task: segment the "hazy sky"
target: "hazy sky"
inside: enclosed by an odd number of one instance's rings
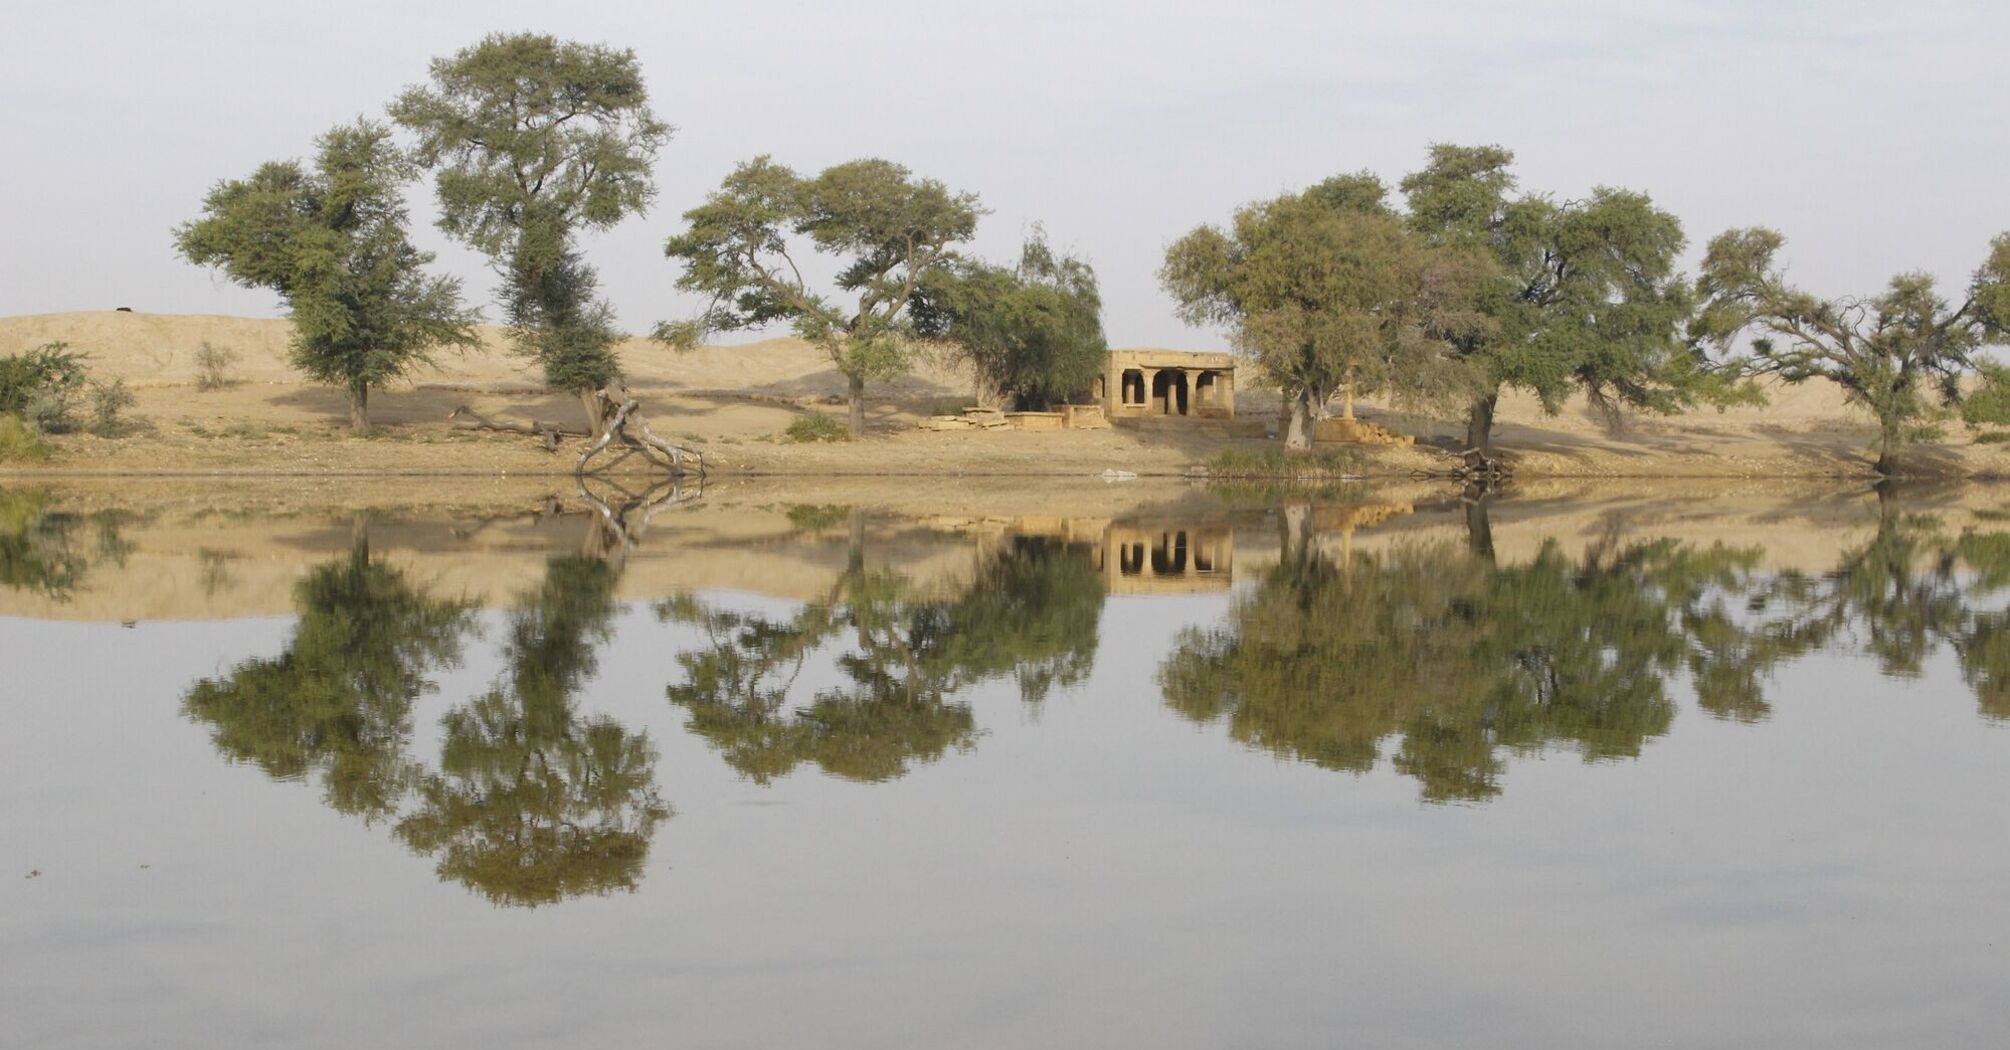
[[[864,155],[885,156],[984,199],[978,249],[1005,259],[1033,221],[1095,264],[1104,286],[1109,336],[1116,345],[1218,346],[1219,334],[1183,327],[1153,277],[1165,245],[1196,224],[1224,220],[1237,204],[1361,167],[1399,179],[1434,141],[1496,142],[1516,150],[1523,185],[1572,196],[1604,183],[1642,189],[1683,218],[1693,249],[1725,226],[1765,223],[1783,230],[1796,277],[1825,294],[1872,291],[1896,270],[1923,269],[1962,284],[1996,232],[2010,229],[2010,134],[2009,4],[1947,0],[1877,3],[1687,0],[1652,4],[1523,2],[992,2],[988,0],[690,3],[212,2],[36,4],[7,0],[0,78],[0,315],[130,306],[143,312],[278,315],[272,294],[233,288],[173,256],[170,228],[194,215],[208,186],[271,159],[303,156],[328,125],[381,109],[400,88],[424,78],[427,61],[494,31],[537,30],[637,51],[658,113],[678,130],[657,161],[659,199],[650,213],[586,243],[623,323],[634,331],[693,310],[660,243],[736,162],[763,152],[804,170]],[[422,240],[485,301],[494,284],[482,261],[425,229]],[[415,217],[431,222],[430,187],[412,191]]]

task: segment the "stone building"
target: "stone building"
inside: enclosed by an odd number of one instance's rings
[[[1230,354],[1146,349],[1110,350],[1103,375],[1093,381],[1090,393],[1111,419],[1155,415],[1206,418],[1234,418],[1234,359]]]

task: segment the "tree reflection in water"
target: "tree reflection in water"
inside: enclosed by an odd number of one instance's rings
[[[0,490],[0,587],[23,591],[59,602],[67,601],[93,564],[103,561],[122,566],[131,547],[121,535],[122,515],[112,511],[82,515],[51,509],[46,496],[40,492]],[[88,543],[81,534],[86,524],[93,530]]]
[[[183,714],[210,727],[213,746],[229,760],[253,764],[275,779],[294,780],[318,775],[328,805],[340,812],[373,820],[394,815],[413,782],[416,770],[407,755],[414,701],[433,690],[430,673],[459,663],[463,639],[475,624],[469,603],[429,598],[396,569],[371,560],[366,531],[359,525],[350,555],[312,570],[294,587],[299,619],[287,648],[277,657],[246,660],[223,677],[198,681],[184,697]]]
[[[644,734],[633,734],[609,717],[582,719],[575,706],[575,695],[596,670],[596,650],[611,636],[616,570],[604,560],[569,555],[548,562],[544,584],[521,601],[510,618],[503,680],[479,699],[448,711],[439,770],[418,781],[416,809],[399,822],[397,836],[419,852],[439,856],[438,872],[475,888],[497,903],[533,905],[636,887],[656,824],[670,814],[654,789],[655,752]]]
[[[985,553],[970,585],[954,597],[929,597],[902,573],[864,566],[862,519],[854,513],[848,565],[826,595],[787,618],[770,618],[718,608],[687,595],[657,604],[659,619],[698,626],[707,644],[677,657],[684,676],[666,690],[669,700],[689,713],[687,727],[710,742],[732,767],[760,784],[785,775],[806,761],[835,776],[870,782],[899,778],[913,766],[973,746],[978,734],[970,707],[951,698],[982,680],[1011,677],[1029,703],[1085,679],[1093,663],[1104,596],[1100,574],[1086,549],[1047,538],[1016,537]],[[842,683],[817,690],[800,706],[790,707],[792,692],[807,659],[831,646]]]
[[[2003,717],[2010,694],[2010,614],[1979,608],[1979,601],[2010,586],[2010,538],[1967,534],[1950,541],[1927,520],[1905,518],[1886,503],[1876,535],[1824,575],[1760,572],[1761,550],[1606,538],[1572,559],[1551,539],[1524,565],[1497,564],[1484,500],[1472,503],[1466,543],[1399,540],[1382,551],[1333,557],[1316,546],[1305,507],[1283,509],[1282,558],[1214,629],[1186,631],[1159,672],[1167,704],[1195,721],[1224,720],[1232,739],[1332,769],[1361,773],[1373,767],[1393,738],[1392,767],[1418,780],[1427,801],[1477,801],[1499,794],[1506,756],[1565,746],[1591,761],[1636,757],[1646,742],[1669,731],[1675,711],[1665,680],[1685,669],[1700,708],[1720,718],[1753,722],[1768,715],[1765,683],[1773,669],[1817,649],[1852,646],[1874,657],[1887,675],[1915,677],[1936,645],[1952,645],[1986,715]]]
[[[654,787],[656,754],[645,734],[631,732],[609,717],[582,718],[575,697],[596,670],[596,650],[610,638],[618,567],[612,559],[568,555],[550,560],[543,585],[525,595],[510,614],[503,676],[486,694],[447,711],[439,765],[431,770],[409,756],[412,704],[434,688],[431,673],[458,663],[464,639],[477,628],[471,603],[431,598],[394,568],[372,560],[361,524],[350,556],[312,571],[295,591],[301,617],[286,650],[276,658],[245,661],[223,677],[196,682],[184,699],[185,715],[210,727],[214,744],[229,760],[254,763],[276,779],[320,778],[330,807],[371,820],[394,819],[396,836],[416,852],[437,858],[437,871],[499,904],[531,906],[637,886],[656,825],[670,814]]]

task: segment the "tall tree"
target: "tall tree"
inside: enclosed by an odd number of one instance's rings
[[[1102,370],[1108,349],[1100,317],[1101,301],[1094,271],[1086,261],[1055,253],[1038,232],[1024,246],[1017,267],[1000,267],[977,261],[961,261],[926,281],[913,305],[918,330],[947,344],[955,355],[971,366],[984,392],[1019,410],[1043,411],[1086,390]]]
[[[294,162],[265,163],[248,179],[221,182],[206,197],[203,218],[176,228],[179,253],[198,265],[215,266],[237,284],[276,291],[288,305],[294,328],[291,363],[315,380],[348,388],[351,425],[358,432],[368,429],[368,391],[431,361],[430,351],[440,346],[477,346],[473,312],[461,307],[459,281],[423,273],[434,257],[411,244],[400,186],[415,174],[384,125],[362,121],[334,128],[319,138],[317,159],[311,172]]]
[[[410,87],[390,106],[393,119],[418,134],[417,160],[436,170],[441,229],[491,257],[503,277],[502,304],[517,347],[542,365],[548,386],[580,395],[591,423],[598,425],[601,403],[593,394],[620,375],[611,306],[598,297],[597,275],[576,249],[578,232],[610,228],[628,215],[643,213],[655,194],[650,166],[673,129],[653,116],[634,52],[526,33],[493,35],[431,65],[431,85]]]
[[[1429,400],[1460,384],[1442,339],[1465,333],[1473,315],[1463,307],[1474,274],[1462,256],[1429,250],[1387,209],[1381,184],[1371,176],[1355,174],[1238,210],[1229,229],[1203,225],[1170,247],[1159,278],[1189,323],[1229,325],[1234,344],[1284,396],[1287,408],[1286,447],[1310,448],[1312,413],[1343,387],[1349,392],[1347,412],[1351,418],[1353,393],[1385,390],[1403,401]]]
[[[707,296],[711,304],[698,320],[659,325],[657,336],[678,346],[693,346],[707,332],[753,329],[784,320],[800,337],[820,348],[848,382],[851,435],[863,435],[865,383],[900,375],[910,365],[915,331],[910,305],[927,277],[950,263],[952,247],[972,237],[980,211],[975,195],[950,191],[940,181],[914,178],[907,168],[882,159],[861,159],[830,167],[814,177],[804,177],[764,156],[740,165],[702,205],[685,213],[687,229],[666,241],[666,255],[684,263],[677,287]],[[838,268],[830,295],[816,290],[795,261],[796,239],[804,239]]]
[[[1936,399],[1951,406],[1962,401],[1961,379],[1979,363],[1974,355],[1982,346],[2010,343],[2010,234],[1998,235],[1958,307],[1937,294],[1932,276],[1916,272],[1894,276],[1882,294],[1869,298],[1822,299],[1790,284],[1775,258],[1785,239],[1772,229],[1752,228],[1725,232],[1710,242],[1699,287],[1707,302],[1694,327],[1699,338],[1726,347],[1744,332],[1754,332],[1745,368],[1796,383],[1819,377],[1839,385],[1851,402],[1870,410],[1879,425],[1877,472],[1889,475],[1896,469],[1896,451]]]
[[[1695,296],[1675,265],[1686,241],[1679,220],[1640,192],[1600,187],[1586,199],[1560,202],[1542,194],[1517,194],[1511,152],[1496,146],[1469,147],[1434,144],[1426,167],[1402,180],[1410,226],[1444,248],[1466,253],[1492,270],[1471,302],[1492,323],[1470,327],[1451,341],[1456,354],[1470,364],[1478,384],[1467,408],[1467,448],[1481,459],[1490,459],[1494,415],[1501,391],[1510,387],[1530,391],[1553,414],[1574,389],[1616,419],[1624,407],[1669,414],[1705,401],[1721,403],[1754,395],[1725,381],[1683,338]]]

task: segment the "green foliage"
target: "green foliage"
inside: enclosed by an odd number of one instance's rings
[[[813,533],[826,531],[849,521],[855,512],[851,507],[843,505],[799,504],[790,506],[786,512],[787,519],[793,528],[800,531]]]
[[[239,285],[276,291],[286,302],[294,325],[291,362],[312,379],[350,389],[353,427],[367,429],[367,391],[429,363],[434,347],[478,345],[472,313],[462,308],[458,281],[423,273],[434,257],[411,244],[400,186],[413,172],[384,125],[361,121],[332,129],[317,140],[318,154],[311,172],[294,162],[266,163],[247,179],[222,182],[205,198],[203,218],[176,229],[177,249],[193,263],[216,267]]]
[[[1337,561],[1318,549],[1303,531],[1285,537],[1283,557],[1234,608],[1224,627],[1188,631],[1158,674],[1168,705],[1197,722],[1225,722],[1230,736],[1243,743],[1337,770],[1363,773],[1383,759],[1420,782],[1427,801],[1476,801],[1498,795],[1507,755],[1568,746],[1590,762],[1637,755],[1645,742],[1668,731],[1675,710],[1664,683],[1680,667],[1736,685],[1762,672],[1733,649],[1718,653],[1688,645],[1685,625],[1736,623],[1712,595],[1747,578],[1756,553],[1662,543],[1599,547],[1575,561],[1548,545],[1526,566],[1498,567],[1483,550],[1442,542],[1407,543]]]
[[[972,237],[980,209],[974,195],[952,192],[935,180],[915,179],[906,168],[882,159],[862,159],[830,167],[814,177],[804,177],[764,155],[739,166],[703,204],[685,213],[686,229],[666,241],[666,255],[684,265],[677,287],[706,296],[710,304],[699,319],[659,324],[655,336],[680,348],[694,345],[708,332],[752,329],[787,321],[799,336],[821,348],[850,386],[852,436],[862,436],[864,383],[896,376],[908,368],[915,331],[909,307],[930,274],[950,264],[952,246]],[[814,290],[792,258],[803,242],[838,267],[831,293]]]
[[[124,433],[129,424],[122,414],[136,403],[137,399],[122,377],[116,377],[109,381],[93,380],[88,384],[87,393],[91,416],[90,431],[100,436],[111,437]]]
[[[572,555],[550,560],[542,586],[522,598],[508,623],[504,677],[482,696],[447,712],[439,772],[418,779],[415,809],[399,821],[395,834],[415,851],[437,857],[437,874],[463,883],[495,903],[529,907],[637,886],[655,827],[671,813],[654,788],[655,751],[646,734],[632,733],[610,717],[581,718],[574,698],[597,670],[597,648],[611,636],[617,571],[605,561]]]
[[[1575,388],[1615,419],[1626,408],[1669,414],[1698,405],[1752,402],[1757,389],[1738,384],[1683,337],[1696,298],[1688,281],[1674,269],[1686,242],[1679,220],[1637,191],[1599,187],[1587,199],[1559,202],[1540,194],[1517,194],[1511,152],[1496,146],[1469,147],[1433,145],[1428,165],[1402,180],[1410,226],[1440,247],[1465,254],[1489,272],[1470,304],[1487,319],[1451,340],[1458,355],[1476,371],[1481,389],[1469,413],[1468,441],[1476,448],[1489,448],[1494,403],[1502,386],[1528,390],[1552,413]]]
[[[1189,324],[1227,324],[1236,348],[1256,365],[1261,378],[1282,390],[1290,411],[1285,443],[1295,449],[1310,447],[1312,412],[1344,387],[1352,394],[1385,392],[1402,404],[1432,404],[1463,394],[1472,386],[1448,340],[1476,338],[1486,330],[1485,319],[1469,305],[1483,273],[1466,254],[1429,248],[1382,203],[1386,190],[1370,175],[1331,178],[1309,190],[1240,208],[1229,229],[1204,225],[1170,247],[1159,278]]]
[[[0,462],[38,462],[48,459],[51,453],[49,447],[37,430],[26,423],[17,415],[0,415]]]
[[[90,563],[73,536],[76,517],[50,511],[41,493],[0,490],[0,586],[24,591],[60,602],[66,600],[83,577]],[[0,451],[6,447],[10,426],[32,438],[33,434],[12,417],[0,416]]]
[[[919,333],[944,341],[975,370],[980,384],[1016,410],[1043,411],[1087,390],[1103,369],[1107,346],[1100,318],[1100,297],[1093,269],[1083,260],[1057,255],[1038,233],[1025,244],[1017,268],[994,267],[980,262],[962,260],[925,278],[911,305]]]
[[[458,663],[463,636],[474,626],[470,604],[429,598],[397,570],[370,560],[367,546],[360,542],[349,557],[315,569],[296,586],[295,599],[301,614],[290,643],[279,657],[249,659],[221,677],[197,682],[183,698],[183,715],[210,728],[213,746],[231,761],[253,764],[274,779],[295,780],[317,774],[330,807],[371,820],[394,815],[417,773],[407,754],[413,703],[434,688],[429,673]]]
[[[205,340],[200,344],[195,356],[197,375],[197,391],[208,392],[223,389],[236,383],[230,371],[242,357],[238,352],[230,348],[216,346]]]
[[[1909,273],[1893,276],[1884,293],[1871,298],[1822,299],[1789,284],[1775,257],[1785,242],[1781,234],[1763,227],[1729,231],[1711,240],[1698,287],[1706,300],[1693,326],[1696,340],[1727,348],[1750,332],[1749,356],[1735,363],[1751,373],[1776,375],[1790,383],[1819,378],[1836,383],[1852,402],[1868,410],[1879,424],[1878,470],[1889,474],[1895,467],[1895,452],[1937,405],[1956,406],[1963,401],[1961,383],[1983,346],[2010,341],[2003,305],[2010,300],[2010,234],[1995,239],[1989,258],[1975,273],[1964,302],[1956,307],[1938,294],[1929,274]],[[1971,424],[1988,421],[2004,412],[2003,368],[1990,364],[1974,410],[1963,414]]]
[[[1959,410],[1962,421],[1972,428],[1987,425],[2010,425],[2010,366],[1992,360],[1976,360],[1973,365],[1979,381],[1961,400]]]
[[[719,609],[689,597],[658,603],[659,618],[694,625],[705,633],[706,645],[677,657],[685,678],[667,689],[670,701],[690,713],[689,728],[712,743],[734,769],[763,784],[808,762],[847,780],[880,781],[902,776],[913,764],[973,746],[978,734],[969,706],[948,701],[952,695],[981,681],[1011,677],[1028,703],[1086,679],[1093,661],[1103,599],[1101,576],[1083,548],[1022,537],[987,561],[967,592],[952,598],[924,598],[899,574],[862,568],[862,550],[825,600],[807,604],[793,617],[781,620]],[[806,659],[829,646],[846,684],[820,690],[798,703],[792,689]]]
[[[674,129],[654,117],[633,51],[559,40],[549,35],[521,33],[488,35],[475,45],[432,63],[430,85],[408,88],[390,107],[392,117],[418,135],[417,162],[435,171],[442,230],[496,260],[506,276],[503,304],[517,347],[540,362],[551,388],[572,391],[596,390],[619,376],[611,308],[598,298],[597,277],[575,248],[578,231],[608,229],[627,216],[644,213],[655,193],[651,172],[654,157]]]
[[[75,404],[83,395],[87,382],[86,357],[59,340],[27,351],[0,358],[0,416],[13,416],[37,430],[46,433],[59,433],[73,428]]]
[[[783,432],[789,440],[800,443],[835,442],[850,441],[852,437],[844,423],[833,417],[819,413],[812,412],[794,417]]]

